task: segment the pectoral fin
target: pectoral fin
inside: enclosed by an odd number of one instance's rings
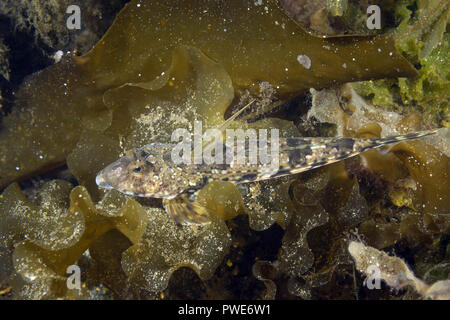
[[[209,213],[207,208],[201,205],[197,202],[189,200],[186,195],[182,195],[170,200],[164,199],[163,202],[164,207],[169,214],[174,218],[176,222],[183,225],[190,224],[206,224],[211,222]]]

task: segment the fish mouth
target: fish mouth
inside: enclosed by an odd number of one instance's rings
[[[104,177],[103,171],[102,171],[98,173],[95,180],[97,185],[101,188],[106,189],[112,189],[113,187],[109,184],[106,181]]]

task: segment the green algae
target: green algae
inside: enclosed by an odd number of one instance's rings
[[[282,242],[277,261],[267,266],[273,269],[267,277],[273,280],[278,279],[276,288],[265,280],[268,290],[275,291],[287,290],[289,294],[306,299],[312,299],[311,290],[329,283],[338,265],[345,262],[341,246],[346,242],[343,238],[344,230],[350,230],[366,219],[369,211],[367,204],[359,189],[359,185],[355,179],[349,177],[342,162],[300,174],[292,186],[291,190],[293,206],[292,216],[288,223]],[[260,270],[254,268],[255,275],[261,279]],[[280,279],[287,278],[286,284],[279,286]]]
[[[411,0],[397,3],[394,9],[399,20],[399,26],[390,31],[396,40],[396,46],[418,69],[419,77],[412,79],[387,79],[363,82],[355,86],[363,96],[370,98],[372,102],[378,106],[392,109],[407,108],[413,107],[420,110],[423,118],[432,123],[440,123],[445,125],[448,111],[449,91],[448,69],[449,41],[449,36],[446,30],[449,11],[449,5],[448,1],[430,0],[419,1]],[[417,5],[417,10],[410,9]]]
[[[171,274],[180,267],[187,266],[193,269],[202,280],[211,278],[217,266],[226,254],[231,243],[231,236],[223,220],[218,217],[213,217],[212,222],[207,225],[198,227],[194,226],[187,226],[179,227],[168,214],[159,208],[148,208],[149,226],[141,241],[125,251],[122,257],[122,266],[130,281],[137,283],[142,288],[155,292],[160,292],[166,288]]]
[[[381,21],[382,30],[375,29],[371,30],[367,28],[367,10],[368,4],[360,1],[336,0],[320,0],[316,1],[294,0],[280,0],[281,5],[293,18],[304,26],[311,32],[321,35],[329,35],[356,34],[360,35],[376,34],[382,32],[387,19],[387,14],[392,8],[392,1],[387,1],[379,0],[370,2],[370,5],[377,5],[382,8]]]
[[[246,213],[246,209],[241,194],[234,184],[230,182],[213,181],[200,190],[198,194],[198,202],[203,206],[207,208],[216,215],[220,217],[224,220],[230,220],[241,214]]]
[[[81,268],[85,267],[86,273],[87,285],[94,287],[99,283],[104,284],[107,288],[113,292],[114,296],[119,299],[129,299],[133,298],[132,291],[134,288],[122,268],[121,264],[123,252],[131,246],[132,244],[128,238],[116,229],[112,229],[101,236],[90,246],[89,251],[90,258],[85,265],[80,264]]]
[[[14,184],[5,190],[1,197],[0,208],[2,220],[1,226],[7,230],[2,230],[2,239],[3,246],[10,247],[14,241],[14,237],[10,238],[14,233],[27,238],[30,242],[50,250],[60,250],[71,246],[78,242],[84,231],[85,222],[83,216],[75,214],[69,210],[68,196],[73,186],[69,182],[55,180],[44,185],[41,190],[39,204],[34,204],[27,200],[20,190],[18,185]]]
[[[134,200],[121,198],[112,191],[104,197],[101,202],[95,205],[84,187],[77,187],[71,190],[70,184],[64,181],[52,181],[48,183],[52,188],[44,186],[40,198],[49,199],[38,207],[42,208],[53,207],[52,212],[58,213],[58,206],[64,205],[64,212],[77,217],[79,220],[67,219],[58,222],[58,216],[50,216],[48,220],[20,213],[30,207],[17,185],[13,185],[6,190],[0,202],[1,226],[8,226],[8,230],[2,230],[2,250],[7,255],[0,260],[2,268],[2,280],[10,283],[16,295],[34,299],[55,298],[81,298],[79,293],[68,290],[66,284],[66,271],[69,266],[76,263],[89,248],[94,264],[90,270],[90,282],[97,280],[109,287],[120,296],[126,293],[126,289],[118,287],[112,279],[118,279],[130,287],[143,288],[157,292],[164,290],[173,271],[183,266],[189,266],[199,273],[202,279],[210,278],[228,250],[231,240],[228,229],[221,218],[215,217],[213,222],[205,227],[187,226],[180,229],[163,209],[143,206]],[[66,209],[67,193],[70,192],[70,206]],[[18,214],[21,218],[20,222],[13,220]],[[20,211],[16,210],[18,205],[26,209]],[[107,269],[100,268],[110,262]],[[33,236],[38,231],[39,239]],[[144,282],[139,274],[146,277]],[[55,227],[56,222],[63,225]],[[159,248],[157,255],[153,250]]]

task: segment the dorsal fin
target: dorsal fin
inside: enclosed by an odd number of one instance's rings
[[[241,109],[235,113],[229,118],[228,118],[220,127],[216,128],[222,132],[241,114],[245,110],[257,100],[253,99],[246,105]]]
[[[229,118],[222,123],[217,129],[221,132],[223,133],[224,130],[228,128],[231,123],[245,110],[257,100],[253,99],[246,105],[241,109],[235,113]],[[205,147],[210,143],[209,140],[210,139],[203,139],[202,144],[203,149]]]

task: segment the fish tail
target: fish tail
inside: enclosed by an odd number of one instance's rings
[[[396,143],[402,141],[419,139],[420,138],[433,135],[437,133],[438,129],[433,129],[435,130],[422,131],[418,132],[414,132],[401,135],[391,136],[386,137],[382,138],[376,138],[380,144],[384,145],[389,144]]]
[[[369,149],[376,148],[397,143],[400,142],[409,140],[413,140],[433,135],[437,133],[439,129],[433,129],[435,130],[430,130],[424,131],[414,132],[401,135],[390,136],[381,138],[375,138],[367,139],[367,141],[370,141],[370,145],[364,147],[362,151]]]

